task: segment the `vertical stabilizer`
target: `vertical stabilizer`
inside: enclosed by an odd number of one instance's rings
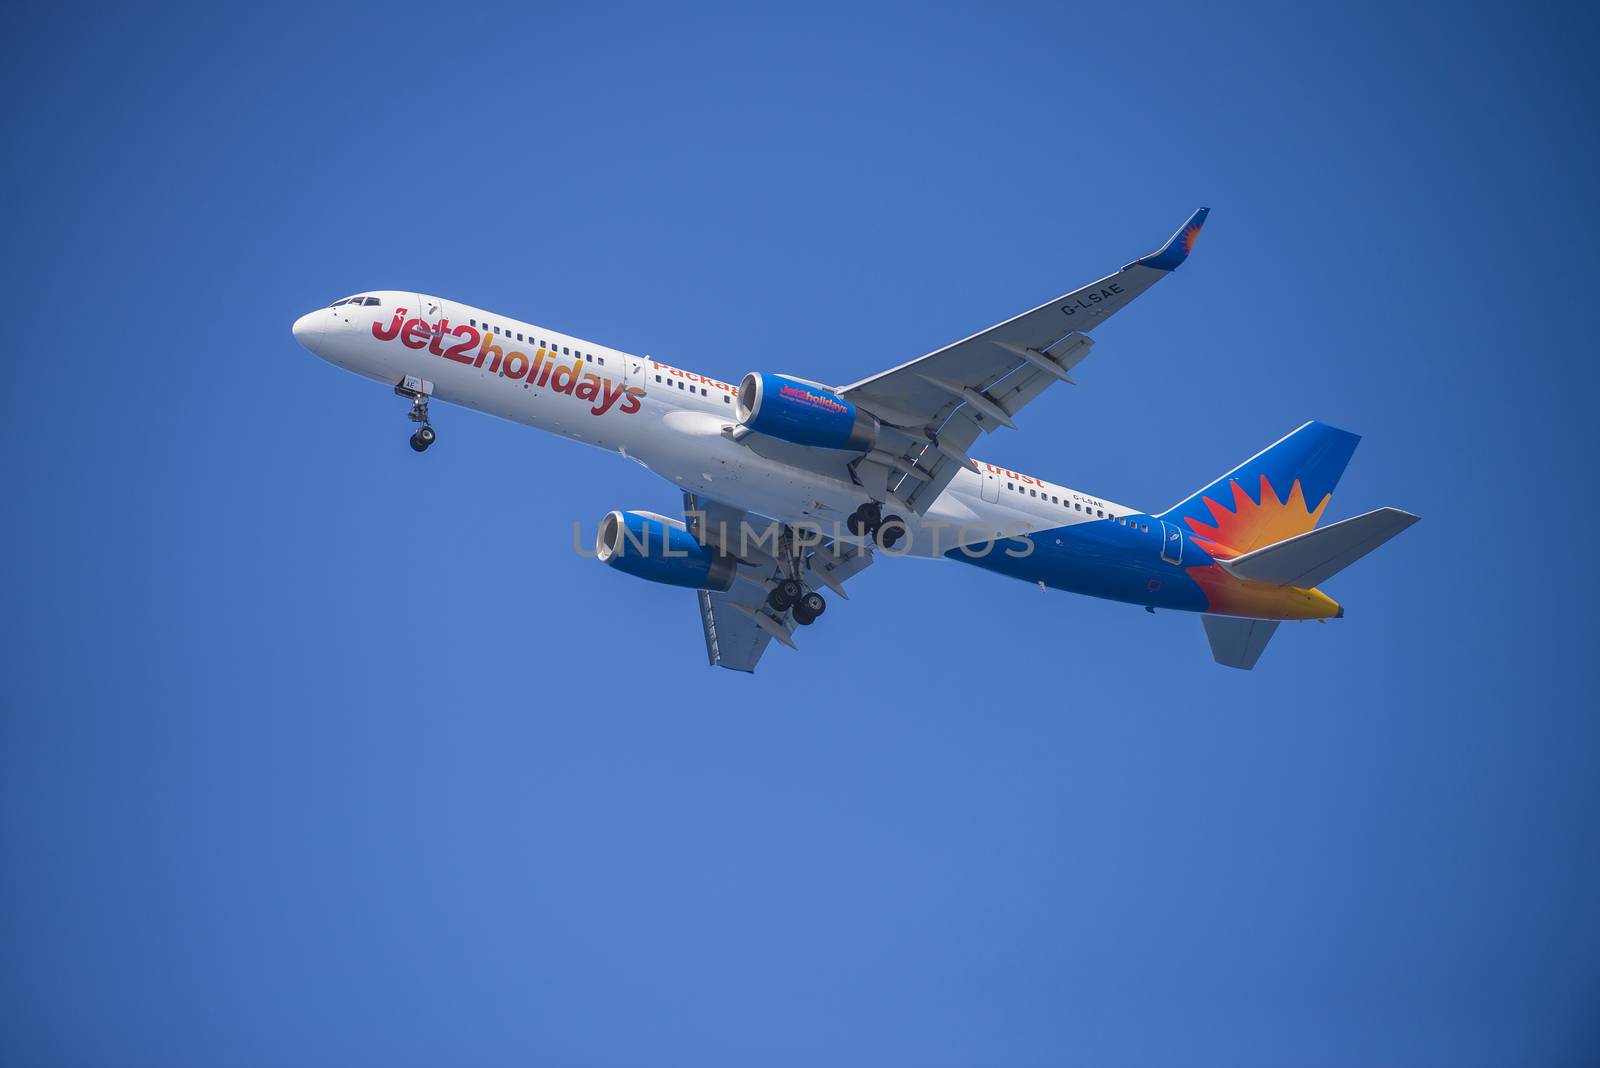
[[[1181,522],[1193,539],[1211,556],[1226,560],[1313,530],[1321,516],[1360,439],[1358,435],[1313,421],[1309,422],[1159,516],[1172,523]]]

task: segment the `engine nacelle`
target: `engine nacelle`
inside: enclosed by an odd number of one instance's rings
[[[602,519],[596,543],[597,557],[602,563],[634,576],[660,583],[695,589],[726,591],[733,585],[738,563],[730,556],[699,544],[680,521],[653,513],[633,511],[611,511]]]
[[[877,419],[825,388],[787,376],[753,371],[744,377],[738,389],[736,412],[740,424],[753,431],[796,444],[865,453],[873,449],[880,426]]]

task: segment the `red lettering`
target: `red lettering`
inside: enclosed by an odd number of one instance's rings
[[[375,337],[384,341],[392,340],[397,337],[400,331],[402,322],[407,312],[406,308],[398,308],[394,318],[388,328],[381,327],[379,323],[375,321],[372,326],[372,331]]]
[[[418,349],[424,348],[430,340],[428,327],[419,319],[411,319],[406,322],[402,332],[401,342],[409,348]]]
[[[481,347],[475,362],[475,366],[482,368],[485,357],[492,352],[493,356],[489,369],[491,373],[498,373],[504,350],[493,343],[491,334],[484,332]]]
[[[505,359],[503,374],[507,377],[514,379],[520,379],[526,374],[529,361],[527,356],[519,351],[512,351]]]
[[[443,339],[449,332],[449,324],[448,319],[441,319],[432,329],[429,350],[434,356],[443,356],[441,345]]]
[[[473,363],[473,357],[465,354],[467,350],[477,345],[480,339],[477,331],[464,323],[454,328],[453,335],[457,337],[464,337],[465,340],[455,345],[443,353],[443,357],[469,365]]]
[[[621,384],[615,383],[610,378],[604,378],[602,382],[603,393],[598,404],[591,408],[591,413],[597,416],[605,414],[625,392]]]
[[[579,362],[575,361],[571,367],[561,366],[555,369],[549,386],[553,391],[570,394],[577,379]],[[563,375],[565,380],[563,385]]]
[[[641,406],[640,398],[645,394],[639,387],[628,387],[627,395],[623,397],[620,410],[624,414],[633,414],[639,411]]]

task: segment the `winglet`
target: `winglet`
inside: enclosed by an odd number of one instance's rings
[[[1125,266],[1124,271],[1138,265],[1170,272],[1183,263],[1192,250],[1209,212],[1209,207],[1200,207],[1189,219],[1158,251]]]

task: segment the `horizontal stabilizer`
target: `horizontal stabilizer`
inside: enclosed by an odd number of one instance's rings
[[[1396,508],[1381,508],[1374,511],[1290,538],[1220,563],[1223,568],[1238,578],[1269,584],[1313,588],[1417,522],[1420,517]]]
[[[1278,626],[1278,621],[1203,615],[1202,619],[1215,661],[1221,665],[1246,670],[1253,668]]]

